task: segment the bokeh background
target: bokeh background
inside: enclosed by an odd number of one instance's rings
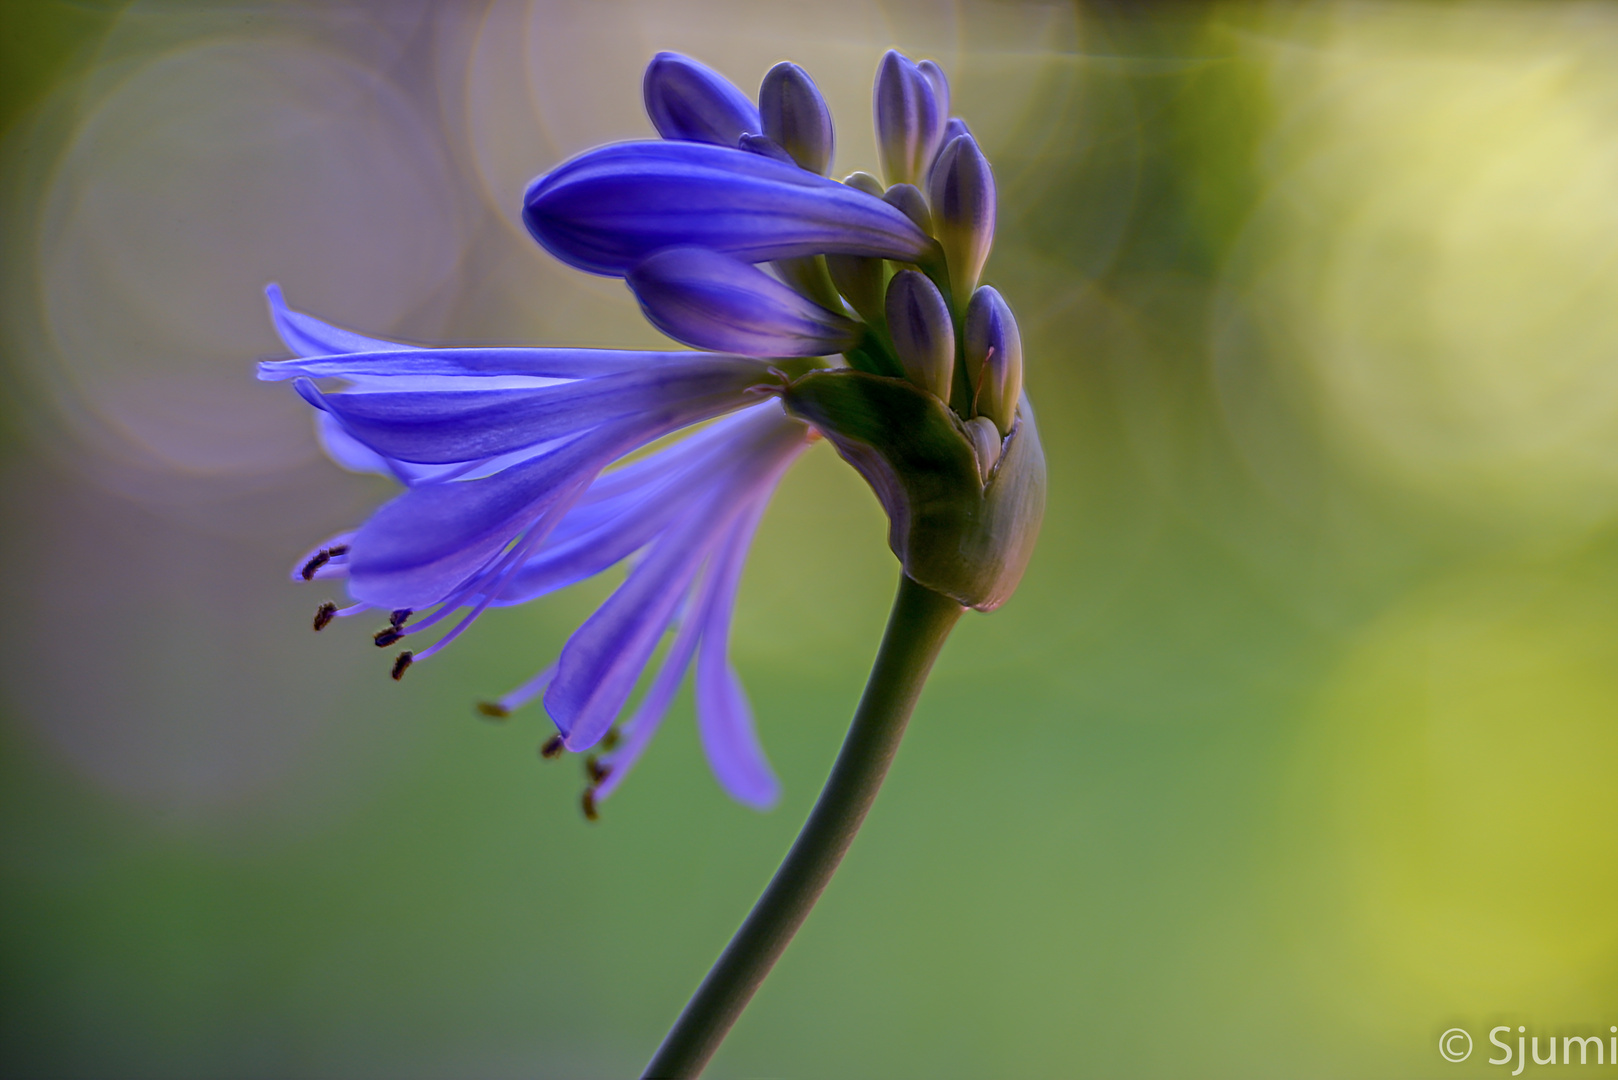
[[[635,1074],[786,849],[830,764],[874,651],[896,574],[875,500],[823,444],[792,472],[765,522],[743,585],[735,653],[786,796],[763,816],[727,801],[702,763],[687,699],[595,826],[580,819],[578,765],[537,759],[547,722],[537,708],[492,725],[470,709],[547,663],[612,582],[489,616],[456,647],[396,685],[358,625],[308,632],[322,589],[285,581],[293,559],[388,495],[386,483],[329,465],[294,394],[251,378],[255,359],[279,355],[260,290],[278,280],[294,304],[359,331],[423,341],[654,345],[624,286],[564,269],[527,240],[516,214],[525,181],[591,144],[645,134],[639,70],[661,48],[695,54],[750,90],[775,60],[797,59],[824,87],[839,123],[838,172],[874,166],[869,80],[885,47],[939,59],[998,172],[1001,226],[988,274],[1019,312],[1052,476],[1045,536],[1020,593],[997,615],[965,619],[945,653],[881,800],[832,888],[711,1067],[712,1077],[1409,1077],[1491,1075],[1489,1026],[1586,1035],[1618,1024],[1618,7],[1580,4],[1105,5],[857,2],[112,3],[35,0],[0,7],[1,332],[0,1067],[15,1077],[615,1077]],[[1437,1056],[1438,1034],[1460,1025],[1479,1046],[1464,1065]]]

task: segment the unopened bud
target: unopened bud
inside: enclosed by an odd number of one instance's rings
[[[645,108],[656,130],[664,139],[703,142],[734,148],[743,133],[759,133],[762,127],[760,116],[752,101],[727,79],[712,69],[688,57],[673,52],[660,52],[648,64],[643,81],[643,93]]]
[[[843,184],[879,198],[884,195],[884,189],[878,178],[869,173],[862,171],[856,171],[851,173],[842,180]]]
[[[977,461],[981,479],[986,485],[1001,453],[1003,438],[993,421],[983,415],[966,422],[966,430],[972,444]]]
[[[925,179],[927,167],[938,150],[948,113],[947,86],[942,87],[946,100],[940,100],[941,71],[933,77],[896,51],[890,50],[881,60],[875,85],[874,106],[878,153],[884,175],[889,183],[914,183]]]
[[[993,242],[996,214],[996,190],[992,172],[988,162],[969,134],[954,138],[940,153],[929,178],[930,197],[936,236],[947,260],[953,303],[963,304],[975,288]]]
[[[911,382],[944,401],[949,399],[954,366],[955,338],[948,307],[936,286],[922,272],[905,270],[895,275],[887,290],[885,309],[889,332],[902,367]]]
[[[1016,321],[1004,299],[993,287],[985,286],[974,292],[965,317],[963,357],[968,381],[973,394],[973,413],[991,419],[1002,434],[1009,433],[1014,422],[1022,388],[1022,345]]]
[[[918,188],[911,184],[906,183],[893,185],[883,195],[883,200],[902,212],[925,233],[931,236],[933,228],[931,212],[928,207],[926,198]]]
[[[791,156],[802,168],[824,176],[829,174],[834,148],[834,130],[831,115],[823,97],[811,78],[798,66],[789,62],[776,64],[765,76],[759,91],[759,107],[764,133]]]

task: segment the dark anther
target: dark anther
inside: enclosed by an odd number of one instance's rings
[[[610,767],[601,764],[595,755],[587,756],[584,762],[585,769],[593,784],[599,785],[606,779],[610,772]]]
[[[346,555],[350,550],[349,545],[343,544],[341,545],[335,545],[327,549],[326,552],[330,557],[336,557]]]
[[[611,750],[619,743],[619,734],[617,728],[610,728],[602,738],[601,743],[604,750]]]
[[[596,804],[594,789],[586,789],[583,793],[581,799],[581,805],[584,816],[587,821],[594,822],[600,818]]]
[[[314,554],[304,565],[301,570],[301,577],[306,581],[311,581],[318,570],[331,561],[332,555],[331,551],[327,549],[321,549]]]
[[[376,633],[373,638],[375,645],[381,648],[385,648],[397,642],[404,635],[393,627],[389,627]]]
[[[476,709],[482,716],[494,719],[504,719],[510,716],[510,710],[498,702],[480,701],[475,704]]]
[[[391,612],[389,621],[392,628],[397,629],[402,628],[405,623],[413,613],[413,609],[406,608],[402,609],[397,609]]]
[[[338,609],[335,603],[328,601],[321,604],[315,614],[313,621],[313,629],[318,632],[324,629],[334,618]]]
[[[391,672],[392,679],[396,681],[401,680],[403,675],[413,662],[413,654],[408,650],[400,653],[396,659]]]
[[[565,746],[563,738],[559,733],[552,736],[543,743],[539,752],[541,757],[548,760],[555,759],[563,753]]]

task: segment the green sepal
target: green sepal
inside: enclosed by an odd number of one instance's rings
[[[1000,606],[1016,589],[1035,545],[1045,506],[1046,468],[1032,411],[1024,395],[1019,404],[1016,424],[1003,443],[1000,458],[985,484],[980,477],[976,454],[961,420],[939,399],[904,380],[845,369],[809,373],[791,384],[782,397],[788,411],[816,427],[872,487],[890,520],[889,545],[914,581],[972,608],[988,612]]]

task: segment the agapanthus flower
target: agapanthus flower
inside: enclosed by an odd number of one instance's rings
[[[540,696],[558,732],[546,752],[589,751],[588,816],[638,759],[693,665],[699,732],[717,779],[739,801],[765,808],[779,788],[759,746],[746,696],[727,656],[731,616],[750,541],[781,476],[820,433],[871,482],[891,520],[890,542],[912,579],[967,606],[994,608],[1016,587],[1043,507],[1043,461],[1021,386],[1021,346],[1010,310],[994,290],[977,286],[995,227],[993,172],[964,124],[948,116],[948,87],[938,66],[889,53],[879,72],[874,110],[887,186],[864,172],[829,180],[834,138],[829,111],[809,75],[790,63],[766,74],[757,103],[703,64],[666,52],[651,61],[643,84],[647,111],[662,138],[594,148],[535,180],[524,197],[523,220],[546,251],[579,270],[624,278],[651,323],[695,352],[547,348],[422,348],[362,336],[286,308],[275,286],[268,291],[276,329],[297,358],[261,364],[260,378],[290,381],[315,410],[322,444],[340,465],[392,475],[405,489],[362,524],[315,547],[294,569],[295,580],[344,580],[351,603],[321,605],[315,629],[341,616],[378,612],[378,646],[410,645],[424,631],[443,631],[432,644],[396,653],[393,678],[445,648],[490,607],[525,603],[634,559],[626,579],[535,677],[482,710],[503,716]],[[661,643],[673,634],[656,673],[633,709],[629,700]]]

